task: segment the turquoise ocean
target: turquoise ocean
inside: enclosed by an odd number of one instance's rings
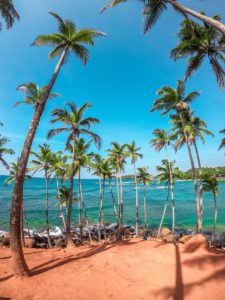
[[[24,205],[27,217],[30,228],[37,230],[43,230],[45,226],[45,182],[43,178],[34,178],[25,182],[24,193]],[[176,229],[194,229],[196,224],[195,203],[193,181],[179,181],[175,183],[175,199]],[[147,217],[149,228],[156,228],[159,224],[167,194],[167,190],[160,186],[152,184],[148,189],[147,196]],[[83,179],[82,184],[84,198],[87,208],[87,212],[90,223],[97,223],[99,208],[99,189],[98,180],[90,179]],[[9,218],[11,197],[13,185],[5,185],[4,180],[8,177],[4,176],[0,176],[0,230],[9,230]],[[135,187],[133,182],[124,180],[123,186],[124,194],[124,223],[130,225],[134,225],[135,221]],[[49,189],[49,218],[51,226],[62,226],[62,221],[59,217],[59,210],[57,206],[56,193],[56,183],[50,180]],[[203,228],[207,231],[212,229],[214,210],[214,205],[212,193],[204,193],[204,213]],[[218,217],[217,228],[218,232],[225,232],[225,182],[220,181],[219,186],[218,209]],[[115,218],[113,214],[113,210],[111,194],[108,185],[106,185],[105,192],[105,201],[104,205],[105,215],[105,220],[111,223],[115,223]],[[140,214],[140,224],[143,225],[143,185],[140,185],[139,190]],[[171,203],[169,203],[165,220],[164,226],[171,226]],[[73,208],[72,221],[75,226],[77,222],[77,204],[75,203]],[[115,199],[117,199],[116,192],[116,186],[114,183],[113,188]],[[77,182],[75,179],[75,190],[77,187]]]

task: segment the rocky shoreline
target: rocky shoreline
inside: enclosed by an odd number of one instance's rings
[[[105,240],[116,241],[118,234],[118,225],[113,223],[106,226],[93,225],[89,227],[85,226],[81,228],[77,227],[71,227],[71,235],[74,242],[76,246],[80,246],[92,241],[99,242],[99,229],[100,233],[101,240]],[[30,248],[48,248],[47,232],[36,232],[32,230],[24,229],[24,246]],[[53,227],[50,231],[51,242],[53,247],[65,247],[66,243],[66,237],[65,232],[62,228],[58,227]],[[225,233],[217,234],[213,243],[212,244],[211,237],[211,233],[206,231],[207,232],[203,232],[204,237],[207,239],[209,247],[214,247],[219,248],[225,251]],[[175,232],[175,242],[185,243],[192,237],[196,234],[194,230],[186,229],[180,229]],[[144,239],[155,238],[157,237],[157,230],[150,230],[149,228],[145,229],[144,227],[139,229],[139,236]],[[129,239],[135,237],[135,227],[128,225],[124,225],[122,229],[122,233],[123,239]],[[171,231],[167,228],[162,228],[159,238],[164,241],[169,243],[174,242],[174,239]],[[0,247],[10,247],[10,233],[0,230]]]

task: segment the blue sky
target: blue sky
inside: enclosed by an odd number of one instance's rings
[[[105,155],[104,150],[110,147],[110,141],[117,141],[121,143],[131,142],[134,138],[138,146],[142,148],[144,159],[138,162],[139,166],[149,166],[151,171],[155,173],[155,167],[165,157],[165,153],[156,154],[149,144],[154,127],[169,129],[168,117],[160,117],[159,112],[149,113],[155,97],[156,90],[165,85],[175,86],[178,79],[182,79],[185,69],[185,61],[173,62],[168,56],[169,52],[177,43],[176,35],[181,19],[175,12],[169,9],[161,18],[150,34],[144,36],[141,31],[142,18],[141,14],[142,6],[138,1],[132,1],[117,8],[109,10],[103,14],[99,14],[99,9],[104,5],[105,1],[99,0],[40,0],[36,1],[16,0],[15,5],[22,19],[9,31],[4,29],[0,34],[1,43],[0,52],[1,63],[0,82],[0,120],[5,124],[1,129],[1,134],[9,137],[11,141],[10,145],[16,152],[15,156],[6,157],[8,161],[14,161],[19,154],[32,116],[32,108],[24,106],[13,107],[14,102],[23,99],[23,95],[15,90],[17,86],[30,80],[40,85],[47,84],[54,68],[56,61],[48,61],[49,49],[29,46],[38,34],[55,32],[56,24],[53,18],[47,14],[51,10],[66,18],[73,19],[79,27],[92,27],[107,33],[106,37],[98,39],[92,49],[89,63],[85,67],[75,58],[71,56],[59,75],[54,91],[63,94],[61,98],[49,102],[47,106],[35,139],[33,149],[37,151],[37,146],[45,141],[46,134],[51,127],[50,120],[50,113],[53,108],[63,106],[65,102],[73,100],[80,105],[87,101],[91,102],[93,106],[88,113],[102,121],[94,130],[102,137],[103,143],[101,153]],[[194,74],[187,84],[187,91],[202,90],[201,95],[192,107],[200,117],[204,119],[215,135],[214,139],[210,137],[206,139],[205,145],[199,145],[203,166],[215,166],[224,165],[225,161],[223,151],[217,151],[222,136],[218,132],[224,127],[225,119],[225,96],[218,86],[209,66],[206,62],[200,70]],[[225,4],[223,0],[205,1],[187,0],[181,2],[197,10],[203,10],[210,15],[221,13],[225,21]],[[190,165],[186,149],[182,148],[176,155],[171,148],[171,156],[176,160],[179,167],[184,170],[189,169]],[[61,135],[50,141],[53,150],[63,150],[65,136]],[[128,161],[126,172],[130,173],[132,169]],[[8,173],[0,166],[0,174]],[[84,177],[91,177],[86,172]]]

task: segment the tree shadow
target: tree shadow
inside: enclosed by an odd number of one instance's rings
[[[90,257],[104,251],[106,251],[115,246],[116,245],[109,245],[105,243],[101,245],[87,251],[83,253],[83,252],[80,253],[75,255],[71,254],[71,255],[64,258],[60,258],[51,260],[43,264],[37,266],[32,269],[31,268],[32,276],[35,276],[57,268],[74,261]],[[58,261],[58,262],[50,266],[46,266],[56,261]]]
[[[12,256],[8,256],[6,257],[0,257],[0,260],[6,259],[10,259],[11,257]],[[0,299],[1,300],[1,297]]]
[[[182,300],[188,296],[194,288],[199,287],[206,283],[209,283],[213,281],[225,281],[225,267],[210,274],[201,279],[192,282],[187,284],[184,284],[182,273],[182,265],[183,264],[187,265],[191,267],[197,266],[204,267],[204,265],[211,264],[212,266],[219,265],[225,262],[225,255],[216,251],[213,251],[200,257],[196,257],[192,259],[186,260],[181,264],[179,246],[175,244],[176,266],[176,278],[175,287],[169,286],[154,292],[155,297],[161,296],[166,299],[171,298],[175,300]],[[215,256],[216,253],[219,256]]]

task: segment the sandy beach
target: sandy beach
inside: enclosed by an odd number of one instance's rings
[[[0,249],[0,299],[48,299],[104,300],[109,299],[121,300],[126,299],[173,299],[214,300],[225,299],[225,253],[209,249],[204,245],[198,247],[186,244],[175,245],[153,240],[144,241],[139,238],[125,241],[107,244],[78,247],[71,250],[57,249],[48,250],[38,249],[25,249],[25,257],[33,274],[32,278],[16,279],[12,276],[10,261],[10,249],[6,248]]]

